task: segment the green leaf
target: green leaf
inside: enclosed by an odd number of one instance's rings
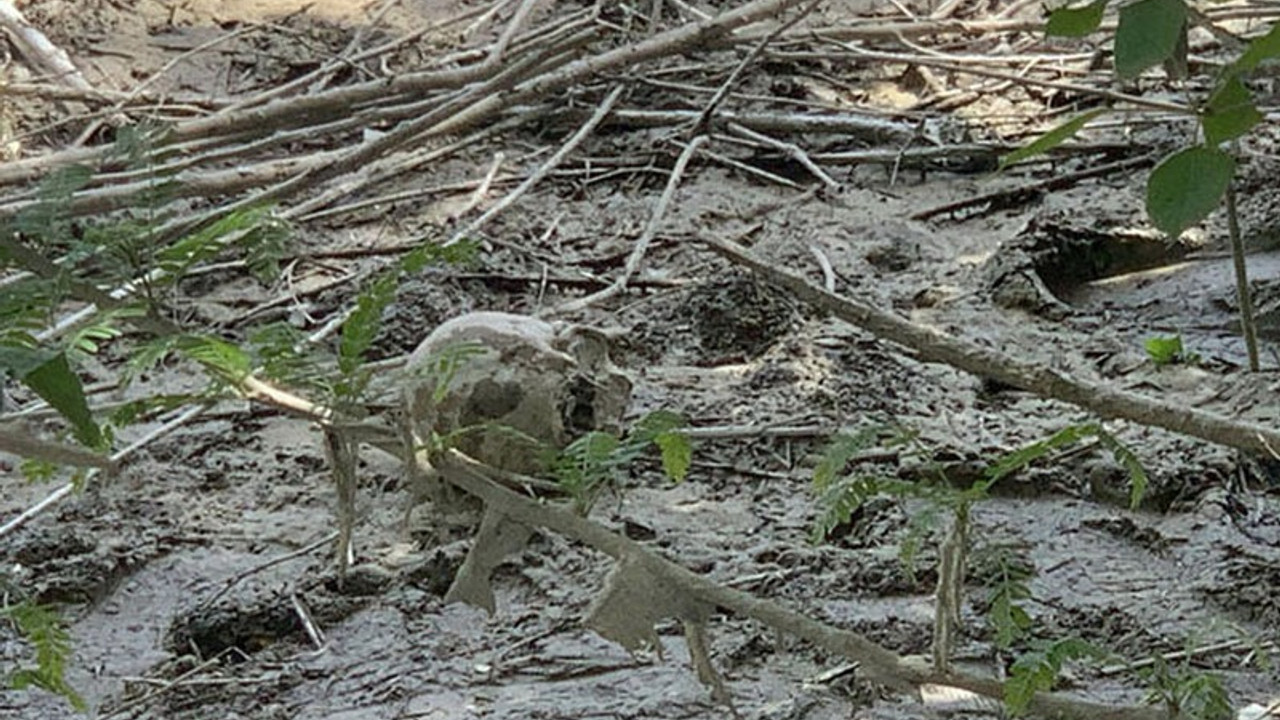
[[[832,438],[814,470],[814,488],[820,492],[831,485],[852,459],[864,451],[876,446],[886,428],[880,425],[872,424],[863,426],[853,433],[841,432]]]
[[[1075,117],[1052,129],[1025,146],[1006,155],[1001,158],[997,171],[1001,171],[1014,164],[1048,151],[1056,147],[1072,137],[1089,122],[1107,111],[1107,109],[1095,109]]]
[[[1275,23],[1267,34],[1256,38],[1251,41],[1244,52],[1235,62],[1232,67],[1236,72],[1250,72],[1257,68],[1261,63],[1269,59],[1280,57],[1280,23]]]
[[[818,488],[819,494],[817,501],[819,515],[812,528],[810,538],[813,543],[820,543],[836,528],[849,522],[853,513],[870,499],[882,491],[881,477],[869,476],[848,476],[842,477],[823,487]],[[901,547],[903,552],[908,552],[908,543],[904,542]]]
[[[1164,366],[1177,363],[1183,354],[1183,343],[1180,335],[1172,335],[1170,336],[1156,336],[1148,338],[1144,342],[1145,351],[1154,364],[1158,366]]]
[[[1045,456],[1055,449],[1073,444],[1086,437],[1098,435],[1102,430],[1101,426],[1095,423],[1085,423],[1068,426],[1057,432],[1049,438],[1031,443],[1019,449],[1006,454],[999,459],[987,469],[985,476],[988,483],[993,483],[1012,473],[1022,469],[1032,462]]]
[[[71,368],[65,353],[59,353],[19,379],[72,423],[75,438],[87,446],[99,449],[103,444],[103,436],[89,409],[83,387],[79,378]]]
[[[1095,31],[1100,25],[1108,0],[1096,0],[1088,5],[1077,7],[1063,7],[1051,12],[1045,29],[1047,36],[1068,37],[1083,37]]]
[[[75,437],[84,445],[95,448],[102,448],[103,437],[89,410],[83,387],[79,378],[72,369],[65,353],[12,345],[0,346],[0,369],[28,387],[71,423]]]
[[[56,353],[52,351],[38,349],[24,345],[8,344],[0,346],[0,371],[7,373],[12,377],[19,380],[45,363]]]
[[[654,442],[660,450],[663,468],[668,477],[677,482],[681,482],[687,477],[692,461],[692,443],[687,435],[677,430],[672,430],[661,433],[654,438]]]
[[[1141,460],[1134,451],[1113,435],[1100,427],[1098,435],[1099,440],[1111,453],[1113,457],[1127,472],[1130,484],[1130,505],[1133,510],[1138,508],[1149,484],[1149,479]]]
[[[394,299],[397,287],[397,278],[391,274],[386,274],[375,280],[357,299],[357,306],[349,318],[343,323],[339,347],[339,369],[344,376],[351,376],[363,363],[363,356],[371,346],[381,327],[381,320],[384,309]]]
[[[600,488],[611,479],[616,468],[615,454],[621,444],[619,438],[609,433],[594,431],[577,438],[562,450],[552,468],[560,485],[573,499],[576,511],[583,513],[590,509]]]
[[[87,711],[87,705],[81,697],[65,680],[65,667],[72,654],[70,638],[59,617],[49,609],[28,601],[0,608],[0,617],[8,618],[36,651],[36,668],[19,668],[10,673],[8,680],[12,687],[19,689],[35,686],[63,697],[79,712]]]
[[[404,272],[412,274],[418,272],[426,266],[435,264],[456,265],[468,265],[474,262],[480,253],[481,245],[472,239],[464,239],[447,246],[434,243],[424,243],[404,256],[400,262],[400,267]]]
[[[1165,159],[1154,169],[1148,181],[1146,202],[1147,210],[1154,224],[1162,231],[1174,237],[1206,217],[1218,206],[1235,172],[1236,162],[1230,155],[1217,149],[1205,147],[1193,147],[1178,152]]]
[[[1035,694],[1039,690],[1042,683],[1040,676],[1029,670],[1021,673],[1012,673],[1004,684],[1004,703],[1010,717],[1019,717],[1026,713]]]
[[[1213,147],[1243,135],[1263,120],[1263,116],[1254,105],[1251,95],[1237,76],[1230,76],[1223,81],[1210,97],[1204,109],[1201,119],[1206,145]]]
[[[36,194],[38,202],[18,213],[14,225],[18,231],[47,243],[66,240],[66,214],[74,193],[86,186],[93,176],[93,172],[88,166],[72,165],[55,170],[41,182]]]
[[[1041,643],[1037,648],[1018,657],[1010,667],[1010,675],[1004,686],[1004,700],[1010,715],[1016,717],[1025,713],[1036,692],[1047,691],[1052,689],[1066,661],[1082,659],[1106,659],[1107,653],[1096,646],[1074,637],[1069,637],[1046,644]]]
[[[1123,78],[1133,78],[1148,68],[1159,64],[1173,57],[1180,41],[1186,33],[1186,7],[1183,0],[1142,0],[1119,8],[1119,18],[1114,43],[1116,73]]]
[[[235,345],[216,337],[200,335],[188,334],[174,338],[174,348],[225,380],[234,383],[244,379],[251,371],[251,362],[248,354]]]

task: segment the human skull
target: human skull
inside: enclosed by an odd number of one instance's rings
[[[523,474],[536,474],[545,468],[548,450],[560,450],[575,437],[591,430],[617,431],[630,398],[631,382],[609,359],[607,336],[601,331],[581,326],[550,323],[528,316],[497,312],[474,312],[449,320],[432,331],[408,359],[404,392],[405,423],[415,447],[423,447],[434,437],[450,437],[450,445],[493,467]]]

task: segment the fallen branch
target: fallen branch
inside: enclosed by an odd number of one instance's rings
[[[647,575],[659,581],[669,593],[679,594],[691,603],[722,608],[810,642],[828,651],[856,661],[871,679],[902,690],[913,690],[927,684],[957,687],[993,698],[1003,698],[1003,685],[999,681],[955,672],[943,674],[909,661],[857,633],[833,627],[766,599],[761,599],[744,592],[728,588],[660,556],[648,548],[577,515],[540,500],[522,497],[490,480],[485,466],[452,449],[435,458],[434,468],[451,483],[485,502],[489,513],[500,513],[519,524],[531,527],[543,527],[604,552],[624,564],[641,568]],[[1112,706],[1072,699],[1055,694],[1037,693],[1029,705],[1029,712],[1050,717],[1085,720],[1166,720],[1171,715],[1160,708],[1147,706]]]
[[[707,135],[698,135],[686,145],[671,172],[666,186],[656,205],[644,230],[626,261],[622,272],[612,284],[597,292],[569,301],[549,310],[546,314],[562,315],[577,311],[618,295],[625,291],[632,276],[638,271],[639,267],[666,215],[666,210],[678,187],[689,162],[700,145],[707,140]]]
[[[800,299],[830,312],[838,318],[869,331],[883,339],[900,344],[917,352],[922,360],[940,362],[981,377],[991,378],[1044,397],[1072,404],[1107,418],[1118,418],[1253,452],[1268,453],[1280,446],[1280,432],[1264,426],[1149,398],[1134,393],[1080,380],[1051,368],[1015,359],[1009,356],[939,332],[862,303],[824,290],[810,283],[802,276],[783,269],[723,240],[704,235],[700,238],[708,247],[727,259],[788,290]]]

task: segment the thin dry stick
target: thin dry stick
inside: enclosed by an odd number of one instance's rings
[[[108,460],[110,466],[115,467],[135,452],[156,439],[171,432],[208,409],[209,405],[202,404],[187,409],[174,418],[113,455]],[[15,531],[71,493],[77,487],[77,483],[73,481],[64,484],[38,503],[20,514],[0,527],[0,539]],[[82,482],[86,484],[98,474],[97,468],[89,470]]]
[[[456,215],[460,217],[467,215],[484,202],[505,159],[505,153],[499,150],[494,156],[484,177],[478,184],[467,203]]]
[[[539,315],[545,316],[572,313],[616,296],[624,292],[632,275],[637,271],[651,243],[666,216],[666,211],[690,160],[701,144],[707,140],[707,135],[700,135],[688,143],[679,157],[669,177],[668,182],[641,236],[626,261],[622,273],[611,285],[600,291],[565,303],[557,307],[549,309]]]
[[[981,377],[988,377],[1044,397],[1072,404],[1107,418],[1118,418],[1199,438],[1222,445],[1255,452],[1267,452],[1267,446],[1280,447],[1280,432],[1254,423],[1232,419],[1180,405],[1158,401],[1127,391],[1079,380],[1057,370],[1012,358],[1005,354],[942,333],[854,300],[827,292],[811,284],[802,276],[783,269],[723,240],[703,235],[701,239],[708,247],[729,260],[789,290],[800,299],[827,310],[841,319],[915,351],[925,362],[940,362]]]
[[[1137,96],[1097,87],[1059,81],[1041,80],[979,67],[969,64],[960,64],[913,55],[872,51],[844,42],[834,41],[822,35],[818,36],[860,58],[884,62],[900,62],[928,66],[955,72],[1009,81],[1019,85],[1028,85],[1066,91],[1146,108],[1173,112],[1189,116],[1195,113],[1194,109],[1184,105]],[[793,57],[812,55],[808,53],[777,53],[781,57]]]
[[[836,275],[833,266],[824,251],[817,244],[811,244],[807,247],[818,263],[822,271],[824,280],[824,289],[831,294],[835,292]]]
[[[839,191],[841,185],[836,181],[810,158],[806,152],[798,146],[792,143],[787,143],[753,131],[735,123],[729,123],[728,128],[732,131],[741,135],[779,150],[803,166],[830,190],[834,192]]]
[[[522,0],[492,50],[486,62],[499,63],[505,55],[507,50],[515,36],[523,26],[533,8],[539,0]]]
[[[220,114],[230,115],[268,102],[286,95],[293,91],[306,86],[334,70],[334,66],[340,59],[335,58],[315,70],[288,82],[271,88],[256,95],[236,102],[223,109]],[[484,8],[477,8],[421,29],[383,45],[358,54],[350,58],[349,62],[358,62],[390,52],[403,45],[413,41],[429,32],[439,30],[468,19],[484,12]]]
[[[262,30],[263,26],[257,23],[251,23],[200,44],[173,57],[154,73],[135,87],[122,99],[113,104],[110,111],[113,116],[154,83],[166,75],[175,67],[188,59],[224,43],[248,34]],[[79,147],[84,145],[102,125],[102,120],[98,119],[88,125],[72,143],[70,147]]]
[[[1254,315],[1252,297],[1249,284],[1245,252],[1240,230],[1234,185],[1229,182],[1225,198],[1229,233],[1237,290],[1237,295],[1242,332],[1245,342],[1250,370],[1257,373],[1260,369],[1260,364],[1257,337],[1257,327]]]
[[[1139,168],[1154,163],[1156,158],[1150,155],[1131,158],[1073,173],[1048,178],[1012,188],[994,191],[970,198],[949,202],[914,213],[909,218],[913,220],[926,220],[939,215],[952,213],[969,208],[975,208],[989,205],[993,209],[1007,207],[1037,197],[1043,192],[1068,187],[1082,180],[1093,177],[1106,176]]]
[[[318,650],[323,650],[325,645],[325,640],[323,632],[315,623],[311,614],[297,593],[291,593],[290,596],[292,608],[303,626],[309,638]]]
[[[222,587],[215,593],[198,604],[194,610],[200,611],[210,606],[242,581],[269,568],[309,554],[327,545],[338,537],[338,532],[334,531],[314,542],[298,549],[273,558],[236,574],[224,582]]]
[[[508,208],[553,170],[590,135],[611,110],[624,89],[623,85],[617,85],[606,97],[596,111],[560,149],[531,175],[511,192],[462,229],[455,233],[443,246],[448,247],[472,236],[492,219]]]
[[[402,191],[379,197],[366,198],[336,207],[327,207],[332,203],[343,197],[390,179],[428,163],[437,161],[513,126],[518,121],[512,120],[492,125],[440,147],[424,149],[403,157],[388,157],[377,161],[364,169],[357,178],[339,185],[282,211],[281,216],[301,222],[307,222],[384,203],[390,203],[442,192],[464,189],[474,189],[475,184],[471,182]]]
[[[371,17],[357,27],[350,40],[340,53],[324,64],[324,68],[319,77],[307,87],[310,93],[321,92],[328,84],[340,65],[358,69],[353,56],[358,53],[358,49],[364,42],[369,32],[377,28],[400,0],[382,0],[381,4]]]
[[[735,85],[742,72],[758,57],[768,44],[792,27],[816,8],[821,0],[814,0],[807,5],[795,16],[760,40],[734,69],[728,78],[724,81],[703,110],[696,123],[694,133],[705,134],[709,128],[710,119]]]
[[[806,190],[805,186],[786,178],[724,155],[703,149],[702,154],[710,159],[748,174],[782,186],[798,190]],[[814,184],[813,188],[818,187]]]
[[[65,52],[50,41],[44,33],[30,23],[11,0],[0,0],[0,26],[9,31],[9,35],[23,55],[32,65],[82,92],[93,91],[92,85],[84,78]]]

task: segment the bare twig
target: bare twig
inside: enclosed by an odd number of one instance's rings
[[[783,142],[751,130],[735,123],[730,123],[728,127],[732,131],[756,141],[782,151],[805,168],[826,186],[831,192],[839,192],[840,184],[836,181],[810,158],[807,153],[795,144]]]
[[[557,152],[510,193],[452,236],[444,245],[450,246],[466,238],[471,237],[496,216],[507,209],[552,171],[590,135],[611,110],[623,91],[623,86],[618,85],[606,97],[591,118],[574,133]]]
[[[701,135],[688,142],[672,170],[663,193],[660,197],[641,236],[629,256],[619,277],[608,287],[595,293],[567,302],[555,308],[548,309],[543,315],[557,315],[571,313],[616,296],[625,291],[629,281],[638,269],[652,241],[665,218],[667,207],[673,197],[688,164],[693,155],[701,144],[706,141],[707,136]]]
[[[1158,401],[1127,391],[1079,380],[1051,368],[1015,359],[1005,354],[942,333],[854,300],[827,292],[811,284],[803,277],[760,259],[746,250],[716,238],[703,236],[702,241],[718,254],[787,289],[800,299],[826,309],[839,318],[913,350],[925,361],[940,362],[981,377],[988,377],[1045,397],[1072,404],[1107,418],[1118,418],[1199,438],[1222,445],[1258,452],[1267,452],[1267,446],[1280,447],[1280,432],[1260,425],[1190,408],[1185,405]]]
[[[1155,163],[1156,157],[1149,155],[1114,162],[1074,173],[1059,175],[1012,188],[985,193],[978,196],[946,203],[914,213],[910,217],[914,220],[924,220],[940,215],[954,213],[969,208],[983,208],[982,213],[990,212],[1033,200],[1043,192],[1065,188],[1085,179],[1125,172]],[[970,216],[980,213],[974,212]]]
[[[705,106],[694,126],[692,134],[699,135],[708,133],[710,120],[728,94],[736,84],[743,71],[758,57],[768,44],[792,27],[816,8],[821,0],[812,0],[793,17],[769,33],[758,42],[736,66]]]
[[[334,531],[316,541],[298,549],[273,558],[236,574],[224,582],[222,587],[215,593],[198,604],[194,610],[199,611],[210,606],[241,582],[250,577],[272,567],[309,554],[321,548],[326,546],[338,537],[338,532]]]
[[[114,454],[108,460],[108,467],[114,468],[135,452],[156,439],[171,432],[205,411],[209,407],[203,404],[187,408],[169,421],[148,433],[138,440]],[[51,493],[38,503],[20,514],[0,527],[0,539],[15,531],[74,491],[78,484],[74,481],[69,481]],[[98,472],[97,468],[90,470],[82,482],[87,483],[95,477]]]

